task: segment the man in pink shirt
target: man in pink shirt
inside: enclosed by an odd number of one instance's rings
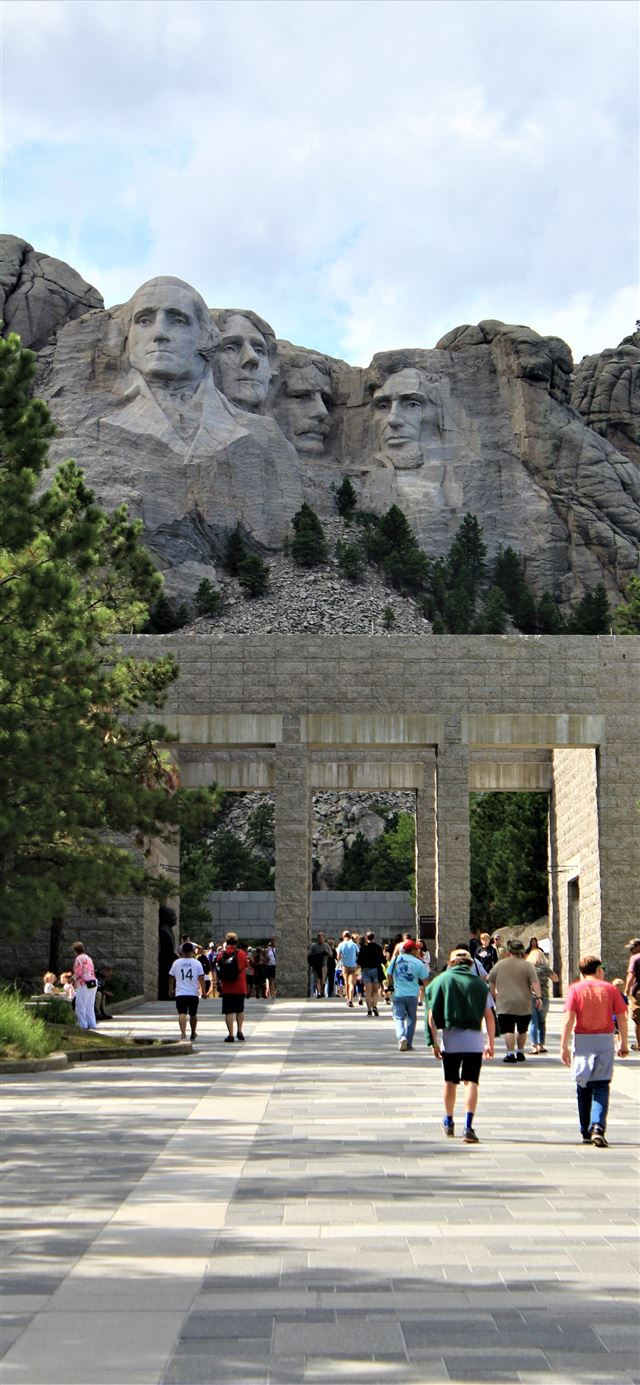
[[[566,1067],[571,1065],[570,1039],[573,1033],[573,1073],[577,1086],[578,1112],[583,1143],[607,1148],[606,1125],[615,1053],[614,1015],[617,1017],[621,1043],[619,1053],[620,1058],[628,1055],[626,1004],[620,992],[604,979],[604,966],[597,956],[585,956],[579,962],[580,980],[569,987],[564,1004],[565,1015],[561,1043],[561,1058]]]

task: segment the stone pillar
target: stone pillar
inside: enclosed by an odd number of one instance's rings
[[[423,784],[416,793],[416,921],[417,935],[428,940],[431,953],[435,956],[435,930],[437,911],[437,879],[435,750],[425,751],[422,757],[423,769]]]
[[[640,902],[640,818],[638,812],[638,787],[637,768],[640,761],[640,717],[624,719],[624,734],[619,740],[609,733],[614,729],[607,718],[607,740],[597,751],[597,782],[602,922],[602,947],[609,975],[624,975],[628,957],[623,944],[639,934]]]
[[[300,717],[286,714],[283,720],[283,743],[277,747],[275,767],[275,919],[278,964],[277,977],[278,996],[303,998],[307,994],[308,978],[307,955],[310,939],[311,913],[311,796],[309,787],[306,747],[300,743]]]
[[[437,886],[437,956],[441,966],[452,947],[467,940],[469,935],[470,879],[469,800],[469,750],[461,741],[460,718],[447,718],[444,745],[437,748],[436,761]]]

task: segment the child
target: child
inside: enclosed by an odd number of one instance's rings
[[[61,994],[56,985],[57,979],[56,974],[52,972],[46,972],[43,977],[43,992],[45,995],[52,994]]]
[[[60,981],[62,989],[60,994],[75,1007],[75,989],[73,983],[73,973],[68,971],[61,974]]]

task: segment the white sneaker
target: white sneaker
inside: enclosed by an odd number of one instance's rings
[[[409,1048],[408,1042],[406,1038],[402,1038],[399,1043],[399,1051],[405,1051]]]

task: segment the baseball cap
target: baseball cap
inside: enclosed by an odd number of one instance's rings
[[[417,942],[415,940],[409,939],[404,942],[402,946],[402,951],[415,951],[419,950]]]

